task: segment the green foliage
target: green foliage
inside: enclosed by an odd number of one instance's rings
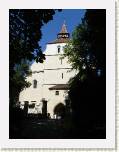
[[[30,87],[31,83],[26,80],[26,76],[30,76],[32,74],[30,70],[29,69],[29,65],[28,61],[24,61],[24,60],[20,63],[22,64],[16,64],[14,68],[14,74],[13,72],[12,77],[9,78],[10,82],[9,80],[10,84],[10,101],[12,105],[16,104],[16,101],[17,103],[19,97],[19,93],[25,88]]]
[[[68,57],[68,62],[72,65],[73,69],[77,71],[77,73],[69,82],[69,86],[70,86],[68,94],[71,101],[72,115],[72,121],[75,127],[74,128],[74,133],[76,129],[77,136],[79,133],[81,139],[81,135],[84,139],[86,136],[91,139],[92,138],[98,137],[102,136],[102,138],[105,138],[105,134],[106,132],[105,128],[106,124],[106,12],[107,11],[98,9],[96,10],[87,10],[81,23],[75,29],[72,35],[72,39],[71,40],[67,45],[64,50],[65,54],[64,53],[63,57]],[[101,70],[101,76],[97,75],[97,71],[98,71]],[[100,127],[97,134],[97,126],[101,126]],[[89,132],[93,132],[90,135]],[[100,110],[101,108],[101,112],[100,114]]]
[[[85,13],[85,17],[84,19],[87,23],[89,31],[88,37],[90,45],[90,52],[92,52],[92,54],[96,57],[97,63],[97,67],[102,69],[103,71],[103,73],[105,73],[106,65],[106,10],[102,9],[98,9],[96,10],[87,10],[86,15]]]
[[[41,48],[38,43],[38,42],[41,38],[42,37],[41,28],[44,24],[48,23],[48,21],[53,19],[53,15],[55,14],[56,10],[52,9],[46,9],[48,10],[42,9],[43,10],[33,9],[10,9],[9,14],[9,38],[10,56],[10,66],[14,66],[14,64],[20,63],[22,58],[23,59],[29,60],[31,61],[37,59],[37,62],[43,62],[43,61],[45,58],[44,54],[42,53]]]
[[[26,77],[31,73],[29,70],[29,62],[34,61],[43,63],[45,59],[45,55],[42,53],[41,48],[38,43],[42,37],[41,28],[44,25],[49,21],[53,19],[53,16],[57,10],[51,9],[41,9],[43,10],[35,9],[10,9],[9,12],[9,59],[10,57],[9,66],[9,73],[10,81],[9,79],[10,89],[10,100],[18,100],[18,98],[20,91],[24,89],[22,88],[29,87],[30,83],[26,81]]]
[[[26,77],[31,75],[32,73],[29,69],[29,64],[27,62],[23,61],[22,62],[22,63],[18,65],[15,66],[15,73],[14,73],[12,81],[15,82],[16,87],[19,88],[20,92],[22,90],[26,87],[30,87],[31,84],[28,82],[27,83]]]
[[[72,38],[65,48],[64,51],[65,52],[64,57],[68,57],[69,64],[70,62],[72,66],[72,67],[78,71],[80,73],[76,76],[79,76],[80,79],[85,79],[85,76],[88,75],[89,72],[96,71],[96,69],[101,69],[105,74],[106,62],[106,11],[104,10],[87,10],[83,19],[82,20],[81,24],[78,25],[74,30],[73,35],[72,33]]]

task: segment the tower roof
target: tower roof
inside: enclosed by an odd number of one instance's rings
[[[65,21],[64,22],[61,29],[60,33],[68,33],[67,30],[66,26]]]
[[[57,35],[57,39],[47,44],[51,44],[62,43],[67,43],[69,41],[70,37],[70,35],[67,31],[66,25],[64,20],[63,26],[62,24],[61,30]]]

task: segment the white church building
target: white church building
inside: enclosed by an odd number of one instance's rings
[[[44,52],[46,59],[43,63],[38,63],[34,62],[31,66],[32,75],[27,78],[27,80],[31,83],[30,87],[23,90],[20,94],[19,99],[21,107],[22,108],[24,108],[24,104],[27,102],[29,106],[28,107],[28,113],[40,113],[42,114],[44,110],[47,114],[49,113],[51,118],[55,118],[54,110],[56,106],[60,103],[64,104],[65,106],[65,101],[67,97],[68,86],[68,82],[70,78],[74,76],[76,72],[72,70],[72,68],[68,61],[66,57],[62,59],[61,57],[62,53],[63,55],[64,47],[70,39],[70,35],[67,31],[67,29],[65,23],[62,26],[61,31],[57,34],[57,38],[53,41],[48,43],[47,42],[46,49]]]

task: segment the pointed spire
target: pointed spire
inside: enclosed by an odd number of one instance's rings
[[[65,19],[61,29],[60,33],[68,33],[67,30],[65,22]]]
[[[65,22],[65,20],[62,26],[61,30],[57,35],[58,40],[59,39],[63,39],[61,38],[66,39],[70,37],[70,35],[67,30]]]
[[[65,22],[65,20],[62,26],[61,30],[57,35],[57,39],[52,42],[48,43],[50,44],[61,43],[67,43],[70,39],[70,35],[67,30]]]

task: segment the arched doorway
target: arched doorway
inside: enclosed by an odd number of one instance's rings
[[[63,119],[65,115],[65,110],[66,112],[65,105],[62,103],[60,103],[56,105],[54,109],[54,115],[56,115],[56,119]]]

